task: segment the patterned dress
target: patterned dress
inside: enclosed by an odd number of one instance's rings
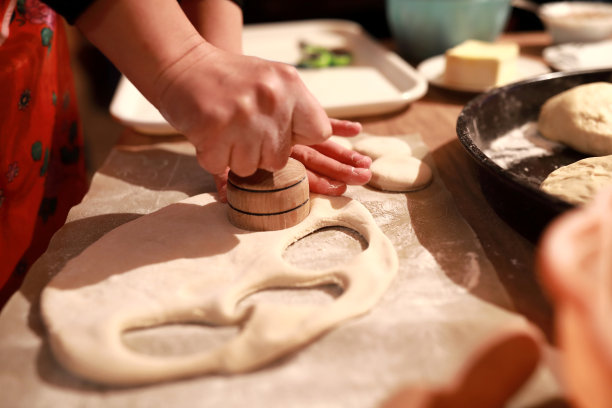
[[[49,7],[37,0],[0,0],[0,113],[0,289],[0,306],[17,287],[30,266],[45,250],[52,235],[65,221],[68,210],[81,200],[87,189],[87,182],[83,154],[83,143],[69,61],[69,54],[63,22]]]

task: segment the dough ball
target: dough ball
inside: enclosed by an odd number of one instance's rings
[[[599,156],[612,154],[612,83],[597,82],[574,87],[547,100],[541,109],[538,122],[538,128],[541,134],[547,138],[564,143],[574,149],[587,154]]]
[[[346,148],[347,149],[353,149],[352,143],[349,139],[345,137],[335,136],[330,136],[329,140],[338,144]]]
[[[370,137],[367,137],[355,143],[353,149],[359,153],[369,156],[373,161],[383,156],[391,154],[402,154],[408,156],[412,154],[412,149],[407,143],[395,137],[389,136],[374,136]]]
[[[573,204],[581,205],[588,202],[604,187],[612,184],[612,155],[606,156],[592,157],[581,160],[566,166],[561,167],[551,173],[541,184],[541,189],[550,194],[558,197]]]
[[[432,172],[429,166],[420,160],[411,156],[394,154],[396,155],[387,155],[375,160],[372,164],[370,168],[372,175],[369,185],[381,190],[397,192],[412,191],[420,189],[428,185],[432,179]]]

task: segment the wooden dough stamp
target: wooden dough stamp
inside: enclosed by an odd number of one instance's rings
[[[310,211],[309,186],[305,167],[297,160],[290,158],[286,166],[279,171],[271,172],[260,169],[250,176],[241,178],[232,172],[229,173],[227,185],[228,217],[232,224],[243,229],[255,231],[269,231],[285,229],[296,225],[306,218]]]

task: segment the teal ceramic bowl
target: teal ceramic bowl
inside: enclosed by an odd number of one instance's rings
[[[417,63],[427,58],[444,53],[448,49],[468,39],[475,39],[485,41],[494,41],[504,29],[511,11],[511,0],[386,0],[386,10],[388,22],[399,54],[411,63]]]

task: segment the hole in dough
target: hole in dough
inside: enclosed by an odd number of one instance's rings
[[[299,268],[314,270],[324,270],[335,266],[344,264],[369,247],[366,239],[360,235],[357,231],[344,227],[334,226],[319,229],[295,242],[287,248],[283,254],[283,259],[287,262]]]
[[[122,335],[122,341],[129,349],[142,354],[157,356],[172,356],[187,355],[215,349],[238,335],[240,328],[235,326],[216,326],[204,324],[188,323],[175,323],[127,330]]]
[[[325,305],[333,303],[337,297],[342,296],[343,290],[338,284],[329,284],[307,288],[275,288],[263,290],[250,295],[244,299],[239,304],[239,308],[247,308],[258,303],[262,303],[284,305]]]

